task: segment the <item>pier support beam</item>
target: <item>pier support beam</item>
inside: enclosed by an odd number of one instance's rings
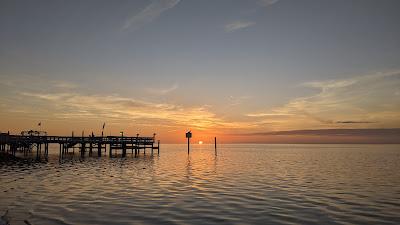
[[[46,160],[48,157],[48,151],[49,143],[45,143],[45,154]]]
[[[39,143],[35,143],[37,144],[36,149],[36,158],[39,159],[39,153],[40,149],[39,151],[40,146],[39,148],[40,144]]]
[[[100,143],[98,143],[98,157],[101,157],[101,152],[102,144]]]
[[[122,157],[125,157],[126,155],[126,143],[122,143]]]
[[[90,142],[89,147],[89,154],[91,157],[92,154],[93,146],[92,142]]]
[[[86,144],[87,143],[83,142],[81,144],[81,156],[84,157],[85,153]]]

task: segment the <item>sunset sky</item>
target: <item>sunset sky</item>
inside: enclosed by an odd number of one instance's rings
[[[0,5],[0,131],[18,133],[22,130],[38,129],[45,130],[51,135],[70,135],[71,131],[100,134],[104,121],[106,134],[118,135],[121,130],[127,135],[151,135],[155,132],[162,143],[185,143],[185,131],[192,130],[195,141],[211,142],[216,135],[222,142],[291,143],[382,143],[400,143],[400,1],[396,0],[163,0],[108,1],[92,0],[75,1],[43,0],[31,1],[1,0]]]

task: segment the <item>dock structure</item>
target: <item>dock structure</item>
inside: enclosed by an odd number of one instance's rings
[[[159,140],[155,146],[155,136],[151,137],[139,137],[139,135],[134,137],[116,136],[97,137],[93,136],[84,136],[80,137],[68,136],[50,136],[20,135],[11,135],[8,133],[0,133],[0,152],[6,152],[15,156],[17,152],[22,152],[26,154],[30,152],[36,152],[37,159],[43,156],[48,158],[49,144],[59,144],[59,156],[61,158],[70,153],[74,153],[77,148],[83,158],[87,152],[90,156],[95,152],[99,157],[102,156],[102,152],[106,153],[108,148],[110,158],[119,152],[120,152],[124,158],[129,150],[135,157],[140,154],[141,149],[144,154],[146,154],[146,149],[151,150],[151,155],[155,149],[159,155],[160,144]]]

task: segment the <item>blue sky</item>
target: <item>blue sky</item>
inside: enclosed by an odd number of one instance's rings
[[[197,129],[201,132],[241,133],[304,129],[345,128],[388,128],[399,127],[400,98],[399,81],[400,50],[399,1],[395,0],[302,0],[207,1],[183,0],[122,1],[10,1],[0,2],[0,72],[1,84],[0,111],[4,130],[12,126],[17,130],[27,128],[39,120],[47,120],[48,129],[56,133],[70,133],[69,121],[81,121],[75,125],[81,129],[92,129],[108,120],[112,131],[122,130],[151,132],[151,127],[156,127],[162,135],[188,129]],[[339,123],[344,121],[352,121],[360,123]]]

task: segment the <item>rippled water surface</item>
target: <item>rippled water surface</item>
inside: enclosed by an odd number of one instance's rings
[[[212,145],[194,145],[189,157],[185,145],[162,145],[160,154],[121,158],[97,157],[93,156],[82,159],[77,154],[59,162],[56,150],[47,162],[0,162],[0,212],[1,216],[8,208],[11,225],[24,223],[24,219],[35,225],[56,224],[400,224],[400,145],[220,145],[216,156]]]

